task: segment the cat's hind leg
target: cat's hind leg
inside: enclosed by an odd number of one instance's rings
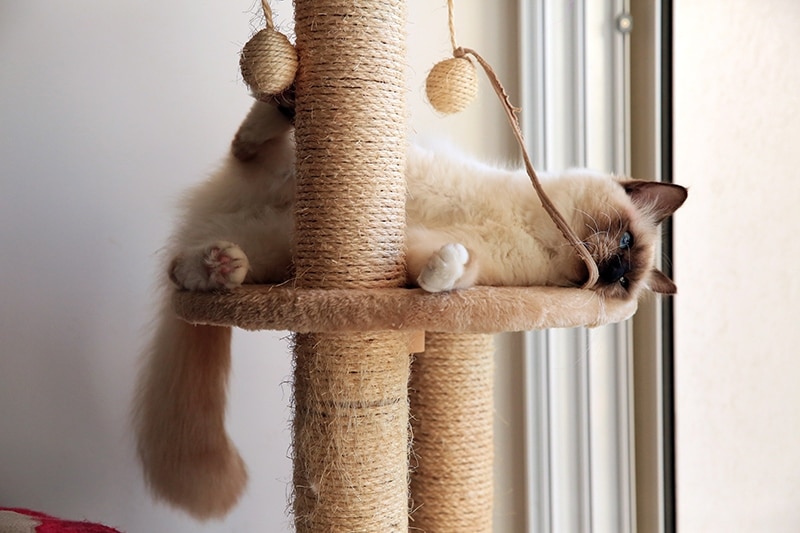
[[[239,246],[227,241],[217,241],[204,246],[192,248],[184,251],[174,258],[169,269],[170,279],[180,288],[191,290],[212,290],[224,288],[230,289],[237,287],[243,283],[250,268],[248,258]]]

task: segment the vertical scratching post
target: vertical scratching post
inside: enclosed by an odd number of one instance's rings
[[[465,531],[487,533],[492,532],[493,475],[493,336],[484,334],[428,333],[426,337],[426,350],[415,359],[413,366],[410,391],[414,449],[411,464],[411,489],[413,526],[429,533]]]
[[[348,532],[408,532],[408,417],[407,384],[409,363],[407,336],[396,332],[347,334],[297,334],[295,340],[294,442],[294,508],[296,531],[301,532],[337,531]]]
[[[300,64],[296,79],[296,111],[297,177],[295,270],[298,289],[362,289],[398,287],[405,282],[404,254],[405,208],[404,3],[396,0],[296,0],[296,45]],[[402,332],[385,331],[365,333],[307,333],[295,335],[295,380],[293,442],[294,464],[294,512],[297,531],[406,532],[408,528],[408,335]]]

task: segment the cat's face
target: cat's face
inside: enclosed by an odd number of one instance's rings
[[[676,292],[676,286],[667,276],[654,267],[659,224],[683,204],[687,196],[687,190],[679,185],[634,180],[620,181],[618,185],[624,193],[611,196],[583,213],[583,228],[577,233],[598,265],[599,279],[593,289],[607,297],[627,299],[637,298],[642,289],[647,288],[657,293],[672,294]],[[582,280],[588,280],[587,268],[582,264]]]

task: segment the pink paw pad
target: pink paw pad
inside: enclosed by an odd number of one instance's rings
[[[244,279],[246,272],[246,260],[244,255],[238,247],[233,245],[226,247],[212,246],[207,249],[206,256],[204,260],[204,264],[210,280],[220,286],[224,286],[230,288],[240,285]]]

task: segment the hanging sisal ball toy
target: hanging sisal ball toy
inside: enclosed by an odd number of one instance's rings
[[[240,67],[243,78],[256,98],[260,100],[268,100],[286,90],[293,84],[298,65],[298,60],[296,50],[287,37],[274,28],[271,10],[266,0],[262,1],[267,27],[256,33],[247,43],[242,50],[240,60]]]
[[[459,112],[466,108],[474,99],[478,90],[478,81],[476,68],[470,59],[465,56],[457,56],[443,61],[436,64],[429,73],[426,80],[426,94],[429,101],[434,108],[441,113],[450,114]]]
[[[454,53],[454,57],[438,62],[430,71],[426,79],[426,95],[433,108],[444,114],[450,114],[459,112],[466,108],[474,99],[478,91],[478,81],[476,68],[474,64],[466,55],[463,49],[456,45],[453,0],[448,0],[448,18],[451,43]]]

